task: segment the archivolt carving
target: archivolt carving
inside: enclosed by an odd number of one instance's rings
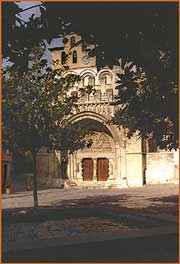
[[[87,151],[89,149],[90,151],[97,150],[99,153],[99,151],[103,151],[108,150],[108,151],[112,149],[112,146],[110,138],[106,133],[94,132],[93,135],[91,135],[87,136],[87,140],[90,141],[92,141],[91,145],[86,147],[84,150]]]
[[[64,124],[65,125],[69,123],[73,123],[78,122],[82,120],[88,119],[90,123],[91,119],[92,120],[96,121],[103,125],[108,130],[112,137],[113,142],[115,143],[119,142],[120,131],[119,133],[119,131],[115,126],[107,124],[108,120],[108,118],[106,116],[96,112],[92,111],[85,111],[85,108],[83,113],[83,109],[81,109],[82,112],[76,114],[72,116],[68,119],[66,121]]]

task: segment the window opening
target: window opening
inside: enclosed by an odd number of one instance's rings
[[[73,51],[73,63],[77,63],[77,52],[75,51]]]

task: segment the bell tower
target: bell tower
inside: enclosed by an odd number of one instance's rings
[[[73,32],[72,32],[65,36],[66,43],[65,44],[61,43],[61,46],[56,45],[58,46],[51,47],[48,49],[52,52],[52,56],[53,60],[59,60],[60,65],[66,64],[69,68],[70,70],[77,69],[96,67],[96,57],[92,57],[88,54],[93,50],[94,46],[94,45],[82,42],[82,37],[77,34]]]

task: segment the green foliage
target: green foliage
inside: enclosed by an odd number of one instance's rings
[[[132,64],[126,67],[123,75],[118,76],[121,80],[118,87],[119,94],[117,100],[117,104],[123,105],[123,111],[117,113],[113,120],[114,123],[121,125],[129,129],[128,136],[131,136],[137,129],[141,137],[155,137],[160,148],[177,148],[178,144],[178,89],[177,89],[178,77],[178,3],[149,3],[65,3],[43,2],[40,9],[41,15],[38,19],[32,16],[28,22],[22,21],[19,15],[24,11],[18,7],[16,3],[8,2],[2,3],[3,47],[3,57],[9,57],[16,67],[20,67],[24,71],[27,67],[29,60],[32,47],[44,44],[44,40],[50,41],[53,37],[64,36],[66,33],[74,31],[82,35],[84,42],[95,44],[95,49],[91,51],[91,56],[97,55],[97,63],[100,68],[106,64],[110,66],[117,64],[118,59],[122,58],[123,64],[127,61],[134,61],[137,68],[137,72],[132,71]],[[81,12],[74,12],[74,10],[81,10]],[[92,14],[93,18],[94,23],[92,23]]]
[[[66,144],[66,148],[78,148],[75,145],[81,144],[82,137],[80,131],[71,126],[64,128],[64,123],[68,116],[72,114],[73,110],[77,107],[76,103],[79,97],[83,95],[84,91],[75,94],[70,92],[75,83],[79,81],[79,77],[71,74],[67,74],[67,68],[59,68],[57,60],[52,68],[47,68],[47,61],[41,58],[44,51],[38,48],[34,48],[31,53],[31,61],[27,72],[20,72],[13,68],[7,68],[3,73],[3,135],[4,145],[5,145],[12,149],[19,148],[36,153],[41,146],[45,146],[49,148],[64,148],[63,144]],[[66,131],[73,131],[74,136],[76,131],[76,140],[71,136],[70,138]],[[67,142],[65,143],[65,135],[67,135]]]
[[[154,63],[158,57],[159,49],[166,50],[173,50],[177,56],[178,38],[178,2],[112,2],[75,2],[68,3],[47,1],[42,3],[45,8],[48,20],[53,30],[53,24],[56,25],[59,19],[63,19],[70,26],[66,28],[66,32],[76,32],[81,35],[86,42],[97,45],[90,55],[97,55],[97,63],[100,68],[105,65],[113,66],[113,65],[118,63],[118,58],[122,58],[126,61],[129,57],[129,61],[134,61],[137,65],[143,68],[147,72],[146,66],[155,70]]]
[[[138,131],[140,137],[147,139],[148,138],[155,138],[158,147],[162,149],[178,149],[178,93],[177,84],[173,79],[169,78],[170,74],[167,73],[167,65],[164,61],[160,63],[161,68],[154,76],[148,75],[140,68],[132,71],[132,63],[125,67],[123,74],[118,74],[119,79],[117,82],[118,95],[116,104],[119,104],[121,109],[117,111],[112,120],[113,123],[126,128],[128,137],[131,137],[134,133]]]
[[[22,173],[32,173],[33,163],[32,159],[32,155],[29,151],[25,152],[17,149],[13,154],[14,154],[13,159],[13,175],[11,176],[15,176],[16,180]]]
[[[2,52],[3,58],[9,59],[9,61],[13,63],[15,67],[18,67],[21,71],[27,70],[31,54],[31,50],[36,46],[45,47],[47,42],[50,43],[53,37],[57,37],[57,35],[63,34],[62,26],[64,25],[63,21],[59,18],[55,25],[53,30],[52,24],[48,20],[45,8],[42,3],[37,5],[34,1],[34,6],[40,6],[40,11],[41,15],[39,17],[35,17],[33,13],[29,19],[29,20],[24,21],[21,15],[28,9],[34,8],[33,6],[25,9],[20,9],[16,2],[3,2],[2,5],[2,44]]]

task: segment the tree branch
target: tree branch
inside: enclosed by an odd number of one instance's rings
[[[32,6],[24,9],[16,13],[18,13],[18,14],[26,11],[36,7],[42,6],[44,4],[37,4],[39,5]]]

